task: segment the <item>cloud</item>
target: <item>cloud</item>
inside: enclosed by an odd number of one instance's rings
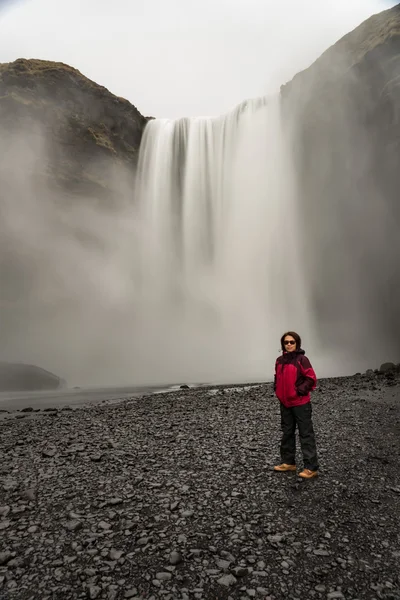
[[[225,112],[244,99],[274,92],[298,71],[306,67],[325,49],[367,17],[393,4],[377,0],[338,0],[332,3],[328,0],[171,0],[115,0],[111,3],[107,0],[72,0],[56,3],[51,0],[16,2],[0,19],[1,62],[11,61],[19,57],[55,60],[70,64],[114,93],[128,98],[143,114],[164,117],[213,115]]]

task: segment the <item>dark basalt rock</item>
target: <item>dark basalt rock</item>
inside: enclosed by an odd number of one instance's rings
[[[71,193],[78,193],[103,198],[111,192],[116,193],[112,181],[102,178],[100,165],[124,165],[133,171],[137,162],[139,145],[147,119],[126,99],[115,96],[105,88],[88,79],[74,68],[62,63],[33,59],[29,60],[21,58],[11,63],[0,64],[0,125],[3,131],[11,133],[45,134],[47,162],[38,176],[43,178],[48,185],[58,187]]]
[[[37,366],[19,363],[0,362],[0,391],[47,390],[63,388],[66,384],[64,380],[56,375]],[[28,407],[22,412],[32,412],[34,408]]]
[[[311,482],[303,482],[294,474],[274,474],[271,467],[279,460],[280,424],[279,402],[273,395],[273,383],[225,387],[225,395],[215,394],[216,388],[192,388],[190,393],[172,392],[127,400],[118,404],[81,407],[72,412],[59,411],[56,421],[42,412],[33,420],[0,420],[0,473],[0,597],[31,600],[34,580],[36,598],[75,599],[84,598],[159,598],[240,600],[244,598],[393,598],[400,592],[398,534],[400,526],[400,474],[398,469],[400,408],[400,372],[394,371],[397,388],[386,387],[386,378],[377,374],[378,390],[366,376],[322,379],[312,396],[313,412],[320,459],[320,475]],[[101,462],[93,462],[93,457],[102,455]],[[303,467],[299,453],[298,468]]]
[[[399,353],[400,323],[398,308],[400,304],[400,272],[398,268],[400,208],[399,198],[400,180],[399,158],[400,154],[400,5],[371,17],[341,39],[307,69],[298,74],[281,89],[284,120],[290,135],[296,174],[296,184],[303,222],[299,226],[305,241],[304,254],[305,276],[310,283],[309,290],[320,335],[352,355],[362,354],[372,362],[389,347],[394,357]]]

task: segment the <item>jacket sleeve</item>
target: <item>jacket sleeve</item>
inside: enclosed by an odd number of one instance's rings
[[[305,355],[300,362],[300,368],[302,379],[300,383],[297,387],[297,391],[300,396],[305,396],[315,389],[317,384],[317,378],[314,370],[309,360]]]
[[[276,388],[277,372],[277,367],[278,361],[276,361],[275,364],[274,381],[274,383],[273,388],[275,394],[276,392]]]

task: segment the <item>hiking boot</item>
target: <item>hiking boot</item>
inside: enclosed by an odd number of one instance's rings
[[[299,476],[305,479],[310,479],[315,477],[318,475],[318,471],[316,470],[304,469],[303,471],[299,473]]]
[[[283,463],[274,467],[274,471],[279,472],[291,472],[296,471],[296,465]]]

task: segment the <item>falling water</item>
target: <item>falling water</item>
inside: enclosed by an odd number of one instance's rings
[[[176,121],[156,119],[148,122],[141,145],[136,196],[140,234],[136,250],[137,260],[135,312],[141,333],[151,345],[153,366],[173,380],[253,380],[268,377],[279,348],[279,337],[285,329],[298,329],[306,339],[312,337],[307,297],[302,275],[297,210],[292,183],[292,172],[281,121],[279,97],[246,101],[228,115],[216,118],[181,119]]]

